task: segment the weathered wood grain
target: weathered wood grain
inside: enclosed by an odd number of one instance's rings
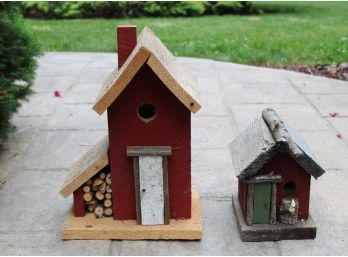
[[[314,239],[316,236],[316,226],[312,218],[309,216],[308,220],[299,222],[294,225],[287,225],[279,223],[274,225],[266,224],[255,224],[251,226],[245,224],[241,209],[239,203],[238,198],[233,194],[233,209],[241,239],[244,242],[274,241],[281,240],[304,239]]]
[[[289,155],[308,173],[316,178],[322,175],[325,171],[320,165],[317,159],[301,136],[288,124],[282,121],[276,112],[270,108],[263,109],[261,120],[257,119],[244,130],[229,146],[231,156],[234,169],[238,178],[243,180],[257,173],[262,166],[279,152],[284,152]]]
[[[168,156],[172,155],[172,151],[171,146],[130,146],[128,147],[127,148],[127,156]]]
[[[272,135],[269,130],[266,123],[263,120],[257,119],[246,128],[229,146],[230,153],[233,165],[234,170],[238,179],[243,179],[253,175],[269,160],[273,157],[276,152],[275,148],[276,144],[274,140]]]
[[[285,127],[283,122],[278,115],[273,109],[269,108],[265,108],[262,112],[262,116],[264,121],[266,122],[271,133],[278,146],[278,148],[277,146],[278,151],[287,152],[289,148],[289,144],[288,144],[291,137],[290,136],[286,128]]]
[[[163,174],[163,178],[164,196],[164,224],[168,225],[170,222],[170,212],[169,197],[168,178],[168,164],[167,157],[165,156],[162,157]]]
[[[247,183],[251,183],[255,184],[269,182],[280,182],[281,180],[281,175],[260,175],[262,176],[257,176],[249,178],[244,182]]]
[[[202,235],[201,210],[198,192],[192,191],[192,206],[191,210],[192,214],[192,219],[179,220],[171,219],[169,225],[162,225],[146,226],[138,225],[135,220],[115,220],[111,217],[100,219],[95,219],[94,214],[88,213],[84,218],[76,218],[71,211],[68,213],[61,231],[61,238],[65,240],[70,239],[99,239],[132,240],[153,239],[172,240],[200,240]]]
[[[147,63],[156,74],[164,83],[167,88],[191,111],[195,113],[199,110],[201,106],[196,86],[197,82],[194,76],[184,68],[181,64],[177,62],[175,58],[151,30],[145,27],[139,36],[137,44],[132,52],[120,69],[115,68],[104,83],[99,95],[93,107],[93,108],[97,113],[101,114],[113,103],[134,77],[142,66]]]
[[[270,224],[276,224],[277,222],[277,217],[276,215],[277,207],[276,203],[277,199],[277,185],[276,183],[272,183],[272,187],[271,204],[270,220]]]
[[[139,179],[141,214],[141,225],[155,225],[164,224],[164,197],[163,178],[163,174],[162,157],[158,156],[139,156]]]
[[[253,209],[254,191],[254,184],[248,184],[247,191],[247,198],[246,217],[245,221],[248,226],[249,224],[249,226],[253,224]]]
[[[133,161],[134,177],[135,195],[136,207],[137,223],[140,224],[141,224],[141,219],[140,198],[140,194],[139,175],[139,160],[138,155],[137,157],[133,157]]]
[[[109,162],[108,157],[108,147],[109,145],[108,136],[106,136],[96,144],[75,163],[73,165],[70,170],[68,175],[60,190],[60,194],[65,198],[69,195],[76,190],[97,173],[106,166],[107,166]]]

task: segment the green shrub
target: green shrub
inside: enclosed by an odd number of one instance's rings
[[[239,12],[242,7],[242,6],[241,2],[219,1],[214,7],[215,13],[220,14],[228,14],[235,13]]]
[[[171,17],[172,16],[200,16],[204,13],[205,9],[205,5],[201,2],[177,2],[177,4],[173,5],[173,6],[170,10]]]
[[[10,123],[10,119],[13,113],[16,112],[20,105],[19,100],[24,99],[32,92],[31,88],[34,77],[34,71],[36,67],[36,62],[34,57],[38,55],[39,51],[37,43],[33,40],[31,36],[25,28],[20,13],[20,7],[18,3],[12,2],[0,2],[0,144],[14,128]]]
[[[23,16],[31,18],[45,18],[49,19],[70,18],[109,18],[132,17],[147,16],[168,17],[172,16],[176,17],[180,16],[184,17],[189,16],[199,16],[205,14],[222,14],[250,12],[251,2],[198,2],[194,1],[190,2],[182,2],[164,1],[156,2],[152,1],[146,2],[137,2],[133,1],[129,2],[123,1],[99,1],[95,2],[87,1],[83,1],[79,2],[22,2]]]
[[[148,1],[150,2],[145,2],[143,11],[143,15],[148,16],[166,17],[171,16],[199,16],[203,14],[205,10],[205,7],[203,2],[169,2],[171,1],[163,2],[156,2]]]

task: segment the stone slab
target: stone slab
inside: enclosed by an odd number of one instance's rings
[[[299,132],[316,155],[324,169],[332,169],[337,170],[348,169],[348,149],[344,138],[339,139],[336,135],[337,132],[333,130],[326,131],[301,131]]]
[[[202,209],[202,222],[203,224],[202,239],[198,241],[180,241],[176,240],[172,241],[137,241],[123,240],[120,248],[112,242],[111,249],[112,252],[117,252],[121,255],[157,255],[155,256],[164,255],[188,255],[192,256],[203,255],[252,255],[265,255],[269,256],[280,255],[279,249],[276,243],[272,242],[259,242],[249,243],[240,241],[237,225],[233,215],[231,198],[209,198],[201,197]]]
[[[67,200],[59,196],[59,187],[67,173],[61,169],[53,172],[39,171],[33,171],[18,169],[13,169],[7,177],[6,182],[1,188],[0,201],[0,206],[3,206],[0,210],[0,234],[7,233],[32,233],[42,231],[53,233],[57,232],[64,219],[64,214],[71,205],[71,197]]]
[[[240,206],[237,194],[234,194],[232,199],[233,207],[235,218],[237,222],[240,235],[242,241],[247,242],[274,241],[284,240],[303,239],[314,239],[316,236],[316,232],[317,228],[313,220],[310,215],[307,221],[300,221],[296,224],[292,225],[281,224],[279,223],[274,225],[262,224],[255,224],[251,226],[246,225],[244,219]]]
[[[40,131],[36,133],[35,138],[23,154],[19,166],[23,169],[37,169],[44,170],[67,169],[85,152],[87,152],[90,148],[93,145],[106,135],[105,130],[97,131],[86,131],[50,130],[48,131]]]
[[[103,130],[107,131],[107,113],[99,115],[92,110],[92,104],[61,104],[56,110],[47,123],[43,130],[90,130],[88,131],[97,130]]]
[[[348,105],[347,103],[348,95],[344,94],[336,94],[326,95],[314,94],[312,95],[306,95],[306,96],[310,101],[319,111],[323,117],[328,117],[330,112],[336,112],[340,113],[340,116],[344,116],[348,117]]]
[[[76,105],[81,104],[89,104],[92,106],[98,95],[101,83],[87,83],[79,82],[77,83],[76,83],[71,87],[67,93],[67,95],[63,97],[63,103],[66,104],[72,104]]]
[[[217,148],[227,148],[228,142],[232,141],[235,135],[232,130],[231,125],[227,116],[223,117],[209,116],[200,116],[196,115],[198,116],[192,117],[192,126],[191,131],[192,145],[196,148],[202,149]]]
[[[24,255],[35,256],[85,256],[87,255],[100,256],[110,255],[110,248],[111,240],[94,240],[62,241],[58,233],[46,232],[42,231],[40,232],[0,233],[0,251],[1,255],[10,256],[20,256]],[[115,252],[120,246],[121,242],[113,242],[113,248]]]
[[[297,104],[306,102],[304,97],[296,90],[287,83],[281,83],[283,84],[275,83],[264,83],[266,84],[258,83],[253,84],[249,83],[230,83],[222,85],[224,89],[225,93],[225,97],[228,103],[243,103],[254,104],[267,103],[290,104]]]
[[[348,139],[348,117],[346,117],[330,118],[332,117],[326,119],[326,120],[331,123],[337,132],[338,133],[340,133],[343,139],[347,141]],[[348,95],[347,98],[348,100]]]
[[[325,94],[329,95],[334,94],[348,94],[348,82],[340,80],[325,78],[325,77],[309,75],[301,73],[293,72],[288,72],[287,76],[293,85],[294,85],[299,89],[301,93],[306,94]]]
[[[234,118],[236,125],[240,131],[244,130],[247,126],[257,118],[261,117],[261,113],[263,109],[268,107],[276,110],[280,117],[287,122],[289,122],[298,130],[329,130],[330,128],[327,123],[313,107],[306,103],[304,104],[239,104],[231,103],[230,108]]]

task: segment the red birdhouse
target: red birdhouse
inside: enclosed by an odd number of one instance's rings
[[[65,197],[74,192],[74,212],[76,217],[84,217],[87,211],[93,211],[97,217],[113,216],[114,220],[136,220],[139,225],[162,225],[171,223],[171,219],[191,219],[192,205],[191,180],[191,112],[196,113],[200,108],[195,77],[182,66],[150,29],[144,28],[137,40],[136,26],[118,26],[117,30],[118,40],[118,65],[106,80],[94,105],[93,109],[100,115],[107,110],[108,124],[108,135],[80,159],[72,168],[71,175],[67,179],[61,190],[61,194]],[[101,206],[105,209],[96,211],[93,200],[99,202],[109,200],[107,206]]]
[[[309,214],[310,190],[311,176],[317,178],[325,172],[318,163],[317,159],[304,141],[290,125],[283,122],[274,110],[267,108],[262,112],[262,119],[257,119],[230,144],[230,151],[235,172],[238,179],[238,199],[234,199],[235,214],[238,222],[241,236],[243,241],[256,241],[305,238],[314,238],[316,234],[316,229]]]

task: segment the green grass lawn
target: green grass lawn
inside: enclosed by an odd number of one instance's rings
[[[48,20],[26,20],[27,24],[40,41],[44,50],[49,51],[95,51],[112,52],[116,51],[116,44],[115,27],[119,24],[137,24],[139,31],[146,25],[152,29],[175,55],[209,58],[219,60],[258,65],[307,64],[327,63],[348,61],[348,2],[287,2],[283,3],[271,2],[266,3],[256,2],[254,6],[261,6],[270,11],[260,15],[240,16],[235,15],[198,17],[192,18],[156,18],[122,19]]]

